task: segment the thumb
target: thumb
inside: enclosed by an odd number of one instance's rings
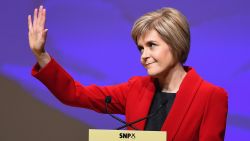
[[[43,35],[42,35],[46,41],[48,29],[46,29],[43,31]]]

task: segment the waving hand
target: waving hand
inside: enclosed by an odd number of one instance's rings
[[[37,8],[34,10],[33,21],[32,23],[32,18],[30,14],[28,17],[28,27],[29,31],[28,34],[29,40],[29,44],[30,48],[35,56],[40,66],[43,67],[47,64],[50,60],[51,59],[49,55],[45,50],[45,45],[47,33],[48,29],[45,29],[46,13],[46,9],[41,6],[40,6],[38,10]]]

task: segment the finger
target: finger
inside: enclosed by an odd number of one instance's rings
[[[32,22],[31,15],[28,15],[28,26],[29,32],[32,32],[33,31]]]
[[[41,20],[42,16],[43,7],[42,4],[39,8],[38,15],[38,24],[40,25],[41,24]]]
[[[41,25],[41,26],[44,30],[46,19],[46,9],[43,9],[42,12]]]
[[[33,27],[36,27],[37,21],[37,10],[38,12],[37,8],[35,8],[33,18]]]

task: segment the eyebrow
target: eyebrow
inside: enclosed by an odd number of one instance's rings
[[[157,41],[151,40],[147,41],[146,44],[147,46],[153,43],[153,44],[157,44]],[[142,45],[137,44],[138,47],[142,47]]]

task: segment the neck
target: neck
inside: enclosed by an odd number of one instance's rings
[[[178,63],[174,66],[168,71],[160,77],[158,77],[159,84],[162,90],[162,92],[174,93],[178,93],[176,92],[178,91],[182,81],[184,78],[186,74],[186,72],[183,67],[180,63]]]

